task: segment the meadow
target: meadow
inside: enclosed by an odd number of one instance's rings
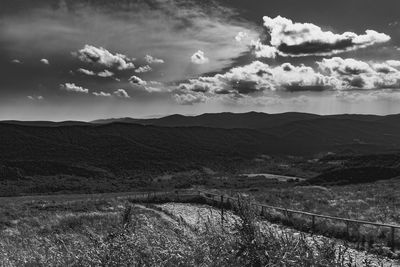
[[[136,203],[130,196],[118,197],[110,195],[105,197],[91,197],[74,200],[70,198],[30,199],[3,201],[0,205],[0,266],[7,266],[391,266],[376,257],[358,257],[342,242],[337,240],[309,241],[314,239],[303,234],[286,231],[261,222],[252,208],[244,199],[236,209],[236,214],[226,213],[225,225],[221,224],[219,210],[203,204],[148,204]]]

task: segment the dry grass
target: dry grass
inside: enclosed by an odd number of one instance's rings
[[[218,222],[211,220],[206,221],[203,227],[190,227],[179,218],[171,216],[156,209],[135,205],[123,200],[109,199],[108,200],[52,201],[37,201],[0,205],[1,218],[0,239],[0,266],[350,266],[352,257],[343,251],[337,251],[334,242],[323,242],[317,246],[305,241],[305,237],[282,236],[260,227],[254,212],[244,201],[238,210],[238,217],[232,231],[225,231]]]
[[[265,189],[258,192],[251,192],[251,194],[257,201],[274,206],[339,217],[369,221],[390,224],[400,225],[400,188],[400,179],[391,179],[393,180],[382,181],[366,184],[324,187],[320,186],[309,186]],[[391,246],[390,239],[390,229],[382,227],[380,228],[369,226],[354,224],[349,224],[348,230],[345,223],[337,221],[316,219],[315,230],[326,235],[347,239],[355,243],[360,248],[371,249],[377,252],[397,257],[391,252],[387,246]],[[267,216],[269,220],[283,222],[301,229],[305,231],[311,230],[311,218],[303,216],[294,215],[289,217],[282,213],[272,210],[268,210]],[[397,230],[395,240],[400,240],[400,231]],[[396,246],[400,245],[396,242]]]

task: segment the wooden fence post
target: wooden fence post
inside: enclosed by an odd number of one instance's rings
[[[311,228],[313,234],[315,231],[315,215],[312,215],[312,227]]]
[[[224,217],[224,198],[222,194],[220,198],[221,198],[221,225],[223,225]]]
[[[391,247],[393,252],[395,252],[395,227],[391,227]]]

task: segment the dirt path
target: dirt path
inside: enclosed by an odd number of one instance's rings
[[[167,203],[165,204],[157,205],[157,207],[165,211],[165,212],[184,219],[187,224],[197,227],[204,226],[206,222],[211,222],[217,225],[221,225],[221,214],[219,210],[207,205],[186,204],[176,203]],[[370,266],[380,266],[385,267],[394,266],[400,266],[400,262],[386,258],[381,257],[361,251],[349,248],[347,251],[349,254],[354,256],[358,264],[357,266],[365,266],[364,263],[369,261]],[[282,235],[287,234],[295,237],[297,236],[304,235],[309,243],[318,245],[316,243],[327,241],[327,237],[305,233],[289,228],[277,224],[273,224],[266,221],[262,221],[260,227],[266,231],[271,229],[275,232]],[[238,219],[236,215],[229,211],[224,213],[224,228],[226,229],[233,228],[233,226]],[[338,244],[338,249],[344,249],[345,247],[343,241],[334,239]]]

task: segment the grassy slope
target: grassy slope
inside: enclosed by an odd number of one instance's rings
[[[126,205],[125,200],[111,197],[104,199],[83,199],[74,201],[61,199],[49,201],[39,200],[0,204],[0,266],[18,266],[22,265],[37,266],[130,266],[134,265],[145,266],[254,266],[270,264],[272,266],[280,265],[287,266],[333,266],[344,266],[353,256],[344,252],[335,253],[335,243],[327,240],[319,245],[310,245],[302,236],[298,237],[288,235],[284,237],[277,233],[259,229],[253,211],[245,206],[241,210],[238,228],[233,232],[222,231],[218,220],[214,222],[205,219],[206,227],[201,228],[183,222],[180,215],[176,216],[172,213],[164,213],[152,207],[134,206]],[[196,208],[189,207],[190,211],[196,213]],[[218,211],[210,213],[218,216]]]

